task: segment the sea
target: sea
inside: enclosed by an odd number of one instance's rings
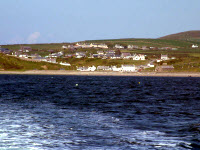
[[[119,76],[73,76],[51,75],[0,75],[0,150],[200,150],[200,78],[190,77],[141,77]]]

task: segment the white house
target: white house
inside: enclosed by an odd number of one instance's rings
[[[156,66],[152,63],[150,63],[146,66],[150,67],[154,67]]]
[[[117,44],[113,47],[119,49],[124,49],[124,46]]]
[[[102,51],[97,51],[97,54],[100,55],[104,55],[104,52]]]
[[[193,48],[198,48],[198,45],[196,44],[197,45],[193,44],[192,47]]]
[[[145,55],[141,54],[136,54],[133,56],[133,60],[145,60]]]
[[[62,47],[63,49],[67,49],[68,47],[64,45]]]
[[[76,58],[81,58],[86,56],[86,53],[84,52],[76,52],[75,56],[76,54]]]
[[[99,48],[107,49],[109,47],[105,44],[99,44],[98,47]]]
[[[111,70],[113,69],[109,66],[99,66],[98,65],[97,70]]]
[[[134,48],[133,45],[128,45],[127,49],[128,48],[129,49],[133,49]]]
[[[20,54],[19,57],[22,58],[28,58],[28,55],[26,54]]]
[[[90,67],[81,67],[77,68],[77,70],[82,71],[95,71],[96,69],[96,67],[94,66]]]
[[[117,72],[121,71],[121,67],[119,68],[118,68],[115,66],[113,66],[112,69],[113,71],[117,71]]]
[[[122,65],[121,70],[123,72],[136,72],[136,68],[135,65]]]
[[[71,64],[64,62],[60,62],[60,65],[69,66],[71,66]]]
[[[169,60],[168,55],[165,55],[161,54],[161,60],[168,60],[168,58]]]

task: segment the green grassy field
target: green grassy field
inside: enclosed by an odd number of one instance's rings
[[[12,56],[8,56],[0,53],[0,69],[3,70],[22,70],[20,71],[29,70],[58,70],[62,68],[66,69],[66,70],[71,68],[63,66],[56,64],[49,63],[43,62],[37,62],[25,61],[18,58]]]
[[[62,50],[62,46],[65,45],[69,44],[67,43],[48,43],[46,44],[23,44],[7,45],[2,45],[3,48],[7,48],[11,50],[19,50],[21,46],[28,46],[32,48],[34,50],[58,50],[56,51]]]
[[[157,39],[110,39],[106,40],[98,40],[84,41],[90,43],[90,42],[93,43],[109,43],[114,45],[115,44],[121,44],[126,45],[131,44],[141,46],[145,46],[162,47],[172,47],[183,48],[187,48],[191,47],[192,44],[200,44],[200,42],[198,41],[195,42],[191,41],[187,41],[173,40]]]

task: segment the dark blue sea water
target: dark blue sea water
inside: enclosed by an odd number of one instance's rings
[[[186,77],[123,77],[71,76],[48,76],[16,75],[0,75],[0,149],[25,150],[33,149],[44,150],[83,150],[102,150],[106,149],[111,150],[185,150],[189,149],[196,150],[200,149],[200,78]]]

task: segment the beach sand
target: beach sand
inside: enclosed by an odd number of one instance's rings
[[[74,71],[56,70],[30,70],[28,71],[0,71],[0,74],[10,74],[33,75],[69,75],[86,76],[151,76],[170,77],[200,77],[200,73],[184,72],[172,73],[164,72],[160,73],[162,72],[133,72],[135,73],[127,72],[119,72],[103,71],[85,72],[78,71]]]

